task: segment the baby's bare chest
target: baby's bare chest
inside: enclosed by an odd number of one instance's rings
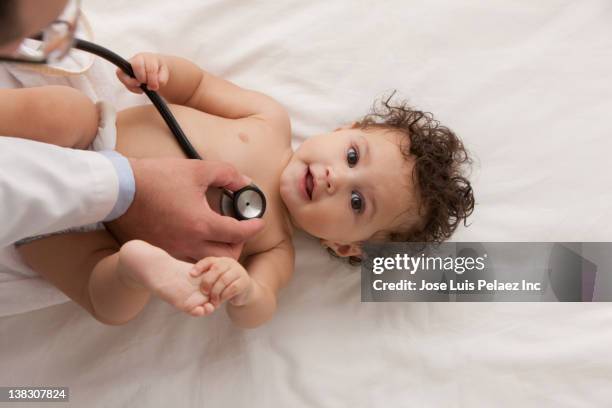
[[[190,108],[179,106],[172,106],[172,110],[183,130],[199,154],[206,160],[222,161],[232,164],[239,172],[248,176],[264,192],[267,202],[267,208],[265,216],[266,228],[258,235],[245,244],[244,254],[248,255],[269,249],[288,236],[286,211],[279,194],[279,178],[291,155],[290,135],[273,134],[274,130],[261,120],[251,119],[231,120],[210,115]],[[157,112],[152,106],[142,106],[119,112],[117,120],[117,150],[125,156],[141,158],[168,157],[185,157],[178,144]],[[210,207],[218,211],[221,192],[217,189],[209,189],[206,194]]]

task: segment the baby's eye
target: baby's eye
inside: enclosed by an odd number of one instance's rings
[[[361,195],[357,192],[353,191],[351,193],[351,207],[355,212],[360,213],[363,211],[363,199]]]
[[[353,147],[350,147],[347,152],[347,162],[349,165],[349,167],[352,167],[357,164],[357,163],[359,159],[359,153],[357,149]]]

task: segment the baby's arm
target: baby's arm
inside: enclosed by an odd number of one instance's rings
[[[285,286],[290,278],[294,268],[294,252],[292,244],[287,240],[282,242],[271,250],[251,256],[246,260],[244,268],[233,259],[225,258],[206,258],[196,264],[191,274],[195,277],[203,274],[201,285],[202,291],[210,298],[209,302],[216,308],[227,300],[227,312],[231,319],[237,326],[245,328],[254,328],[268,321],[273,315],[276,309],[276,298],[280,289]]]
[[[171,103],[188,106],[214,115],[232,119],[255,117],[282,123],[287,129],[290,135],[290,127],[288,115],[283,107],[273,99],[261,93],[245,89],[205,71],[190,61],[179,57],[148,53],[139,53],[130,60],[137,79],[130,78],[120,71],[116,72],[119,78],[132,92],[140,92],[139,83],[144,83],[152,90],[158,90],[161,95]]]
[[[62,146],[82,149],[87,147],[96,136],[98,125],[98,115],[97,108],[88,97],[76,89],[64,86],[46,86],[41,87],[14,89],[0,89],[0,135],[24,138]]]

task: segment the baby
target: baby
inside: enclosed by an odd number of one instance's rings
[[[409,109],[404,102],[392,107],[389,99],[359,122],[308,139],[294,152],[291,148],[291,128],[287,113],[279,103],[260,93],[247,90],[214,76],[182,58],[142,52],[131,59],[136,80],[118,71],[119,78],[132,92],[140,92],[139,83],[159,92],[165,99],[194,146],[204,159],[229,162],[249,178],[266,194],[265,228],[246,243],[238,262],[230,258],[207,257],[194,263],[173,258],[164,250],[137,239],[137,232],[123,229],[117,221],[106,225],[106,229],[53,235],[18,246],[24,261],[104,324],[124,324],[139,314],[153,294],[192,316],[208,315],[225,303],[230,319],[239,327],[253,328],[269,320],[275,312],[278,291],[290,280],[294,267],[293,228],[298,228],[320,239],[323,245],[338,256],[359,260],[363,241],[441,241],[448,238],[460,222],[472,213],[474,200],[470,183],[462,175],[462,164],[470,162],[460,140],[448,129],[441,126],[428,114]],[[6,91],[15,103],[10,123],[4,122],[0,134],[10,134],[75,148],[86,148],[96,136],[99,120],[98,110],[88,98],[71,88],[44,87]],[[152,104],[119,111],[116,121],[116,151],[128,157],[183,157],[182,151]],[[204,199],[218,212],[220,191],[209,188]]]

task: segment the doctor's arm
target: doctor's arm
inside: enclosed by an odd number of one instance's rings
[[[128,159],[115,152],[97,152],[69,149],[24,139],[0,136],[0,247],[7,246],[23,238],[101,221],[111,221],[115,228],[125,231],[165,249],[176,257],[183,259],[200,259],[209,255],[236,257],[240,254],[242,242],[258,232],[263,226],[262,220],[239,221],[218,215],[202,204],[202,192],[210,185],[224,185],[236,189],[248,184],[233,167],[220,163],[181,159]]]
[[[130,202],[118,203],[120,185],[115,166],[109,158],[96,152],[68,149],[29,140],[7,137],[0,137],[0,164],[2,168],[0,172],[0,247],[7,246],[20,239],[27,237],[100,221],[110,216],[114,208],[117,215],[125,211]]]

